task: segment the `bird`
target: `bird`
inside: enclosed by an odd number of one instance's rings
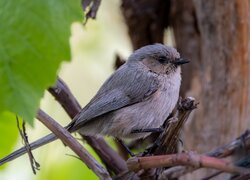
[[[65,127],[69,132],[73,132],[78,131],[82,134],[88,136],[112,136],[119,139],[135,139],[144,138],[162,126],[169,115],[173,110],[178,100],[181,83],[181,65],[188,63],[189,61],[180,57],[180,55],[175,48],[158,43],[151,45],[147,45],[138,49],[131,54],[125,64],[120,67],[105,81],[96,94],[90,101],[73,119],[69,125]],[[57,139],[53,134],[40,139],[39,142],[35,142],[35,148]],[[0,160],[0,165],[5,162],[4,159]]]

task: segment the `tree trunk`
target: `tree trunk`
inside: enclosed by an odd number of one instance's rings
[[[250,41],[250,1],[230,1],[230,3],[225,1],[208,1],[194,0],[194,5],[197,21],[197,48],[193,48],[194,54],[200,52],[196,59],[194,56],[192,60],[197,67],[192,66],[191,79],[187,69],[183,74],[183,81],[189,80],[190,86],[187,93],[195,97],[200,101],[200,105],[189,125],[186,129],[186,133],[194,137],[186,142],[192,146],[197,144],[199,150],[204,151],[230,140],[238,135],[248,127],[250,127],[250,121],[248,118],[250,114],[250,99],[248,95],[250,86],[249,81]],[[186,42],[180,41],[177,44],[177,48],[184,51],[189,44],[189,40],[194,41],[190,35]],[[175,37],[182,39],[182,34],[176,31]],[[206,141],[209,140],[209,143],[201,143]]]
[[[177,0],[167,1],[163,0],[151,1],[131,1],[123,0],[122,8],[125,19],[129,29],[129,34],[135,49],[145,45],[163,41],[163,30],[168,26],[173,27],[176,46],[182,57],[189,58],[192,62],[184,67],[182,76],[183,78],[181,92],[182,96],[194,96],[200,103],[198,108],[189,119],[185,127],[183,139],[186,150],[195,150],[199,152],[206,152],[233,139],[250,127],[250,82],[249,78],[250,58],[250,0],[230,0],[226,1],[220,0]],[[150,12],[159,12],[144,17],[142,21],[139,16],[144,13],[146,8]],[[156,29],[152,29],[152,24],[155,24]],[[165,11],[161,9],[164,7]],[[144,43],[137,43],[139,41]]]
[[[150,44],[157,43],[163,43],[164,28],[168,26],[169,22],[169,16],[170,0],[135,0],[137,1],[131,0],[122,0],[122,4],[121,7],[126,23],[128,27],[128,32],[134,49],[137,49],[143,46]]]

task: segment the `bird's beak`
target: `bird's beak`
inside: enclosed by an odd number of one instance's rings
[[[181,58],[176,59],[174,62],[171,62],[176,65],[180,65],[185,64],[191,62],[189,60]]]

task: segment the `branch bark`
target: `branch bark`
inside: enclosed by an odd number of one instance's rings
[[[149,44],[158,43],[163,43],[164,28],[168,26],[169,22],[169,18],[168,17],[170,5],[170,0],[135,0],[137,1],[131,0],[122,0],[121,9],[127,25],[128,27],[128,32],[130,37],[132,41],[133,48],[136,49]]]
[[[107,167],[109,169],[115,173],[116,174],[118,174],[122,172],[127,170],[127,166],[125,161],[107,144],[103,138],[97,138],[81,135],[87,142],[95,151],[99,156],[103,162]],[[56,99],[62,106],[64,109],[72,119],[80,112],[81,108],[79,104],[67,86],[63,81],[62,79],[58,78],[58,79],[55,86],[49,88],[48,90]]]
[[[166,123],[165,130],[158,135],[159,136],[155,141],[155,142],[150,148],[146,149],[142,155],[142,156],[147,155],[158,154],[167,154],[165,153],[171,154],[175,152],[176,152],[176,146],[178,141],[178,137],[179,133],[191,112],[192,110],[196,108],[197,104],[194,98],[189,97],[179,101],[178,106],[178,108],[174,111],[173,116],[172,118],[166,120],[165,125]],[[139,171],[141,172],[136,174],[142,179],[146,178],[147,179],[157,179],[156,177],[161,174],[164,170],[164,168],[160,167],[162,168],[155,168]],[[119,176],[120,179],[126,179],[126,176],[120,175],[122,176]],[[172,120],[175,119],[175,121],[173,122],[168,122]],[[130,159],[126,162],[128,163],[131,161]],[[130,171],[130,175],[134,175],[131,173]],[[151,156],[154,157],[156,156]]]
[[[194,98],[190,97],[184,99],[180,99],[177,105],[177,109],[174,114],[172,118],[166,120],[166,124],[167,124],[164,131],[157,139],[158,147],[155,151],[154,154],[158,155],[163,154],[169,154],[176,153],[177,151],[177,147],[179,140],[179,136],[180,132],[188,118],[191,112],[196,108],[197,108],[197,101],[196,103]]]
[[[250,131],[246,131],[246,132],[236,139],[227,144],[209,152],[205,154],[205,155],[213,157],[222,158],[232,155],[233,153],[242,148],[246,149],[244,150],[250,149]],[[177,178],[183,175],[194,171],[198,169],[196,168],[181,166],[177,166],[171,168],[166,171],[165,170],[165,175],[169,177],[170,179],[175,178]]]
[[[187,153],[183,153],[167,155],[162,155],[147,157],[136,157],[130,158],[127,162],[127,163],[129,170],[138,172],[139,170],[144,169],[154,168],[165,167],[169,167],[177,165],[183,165],[190,166],[198,168],[204,167],[208,168],[212,168],[220,170],[227,172],[232,173],[246,174],[250,172],[250,170],[245,168],[239,167],[236,166],[228,162],[216,158],[203,155],[199,155],[194,153],[195,152],[191,152]],[[163,177],[164,177],[164,172],[162,173]]]
[[[88,167],[93,170],[98,177],[103,180],[111,180],[111,178],[105,168],[102,167],[88,152],[70,133],[64,128],[54,120],[51,117],[41,110],[39,110],[37,114],[37,119],[39,120],[49,129],[60,139],[61,139],[63,143],[64,143],[72,149]]]

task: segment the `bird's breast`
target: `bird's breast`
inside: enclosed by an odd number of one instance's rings
[[[110,128],[108,133],[113,133],[118,136],[124,135],[124,137],[131,137],[130,132],[134,129],[138,129],[157,128],[161,126],[174,108],[178,100],[179,95],[179,91],[181,79],[180,74],[176,74],[175,76],[168,77],[170,76],[159,75],[160,87],[155,93],[145,100],[141,102],[118,110],[112,113],[112,124]],[[141,133],[142,137],[145,134]],[[123,129],[120,127],[127,127]]]
[[[176,74],[177,75],[172,77],[168,77],[164,76],[158,78],[160,78],[161,86],[159,89],[152,97],[149,101],[148,104],[150,110],[149,111],[154,117],[151,123],[154,124],[159,127],[159,126],[163,124],[163,123],[174,108],[178,100],[179,96],[179,92],[181,80],[181,77]]]

